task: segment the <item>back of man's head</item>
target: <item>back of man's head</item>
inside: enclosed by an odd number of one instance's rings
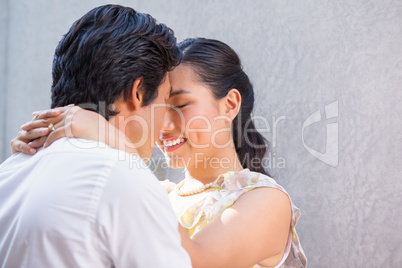
[[[130,96],[133,82],[136,78],[143,78],[142,88],[145,92],[144,105],[147,105],[157,97],[159,85],[167,72],[180,63],[180,52],[176,45],[176,39],[172,30],[165,25],[157,23],[155,19],[147,14],[139,13],[131,8],[115,5],[104,5],[90,11],[74,23],[68,32],[62,39],[56,49],[53,63],[52,108],[72,104],[80,104],[84,107],[100,112],[100,105],[105,108],[105,116],[115,115],[111,105],[122,95],[126,101]]]

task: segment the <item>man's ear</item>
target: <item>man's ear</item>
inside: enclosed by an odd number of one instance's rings
[[[225,98],[224,103],[225,115],[229,117],[231,120],[232,122],[235,117],[236,117],[240,110],[241,104],[241,96],[240,92],[236,89],[231,89],[227,94]]]
[[[145,93],[143,89],[142,91],[143,78],[141,77],[135,79],[132,86],[131,93],[129,101],[131,103],[130,108],[134,110],[138,110],[139,109],[143,106],[144,102],[144,95]]]

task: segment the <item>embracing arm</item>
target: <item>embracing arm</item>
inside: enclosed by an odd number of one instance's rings
[[[137,153],[136,149],[132,146],[123,133],[110,124],[102,116],[95,112],[85,110],[77,106],[70,106],[35,112],[34,117],[31,121],[21,126],[21,130],[18,134],[16,138],[12,140],[10,145],[12,154],[19,152],[30,154],[36,153],[36,149],[43,146],[47,147],[55,141],[63,137],[88,139],[102,142],[113,148],[125,151],[131,153]],[[56,130],[51,131],[48,127],[51,123]]]
[[[189,252],[192,262],[194,268],[207,267],[250,267],[257,263],[267,267],[273,267],[280,262],[284,253],[286,246],[290,229],[291,215],[291,204],[287,195],[281,191],[273,188],[257,188],[245,194],[237,200],[231,208],[226,209],[223,213],[198,232],[190,239],[186,232],[179,228],[182,238],[182,245]]]

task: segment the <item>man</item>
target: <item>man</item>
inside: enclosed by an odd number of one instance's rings
[[[96,142],[71,139],[61,139],[32,157],[22,154],[13,155],[0,166],[0,267],[191,267],[190,258],[180,244],[180,239],[177,229],[178,223],[172,210],[167,196],[153,174],[143,167],[141,159],[113,149],[105,145],[101,146]],[[155,111],[156,122],[152,122],[150,104],[163,104],[169,93],[170,85],[166,73],[179,63],[180,56],[172,30],[162,24],[158,24],[151,16],[139,13],[130,8],[113,5],[107,5],[93,9],[76,22],[62,39],[56,49],[53,66],[52,107],[78,104],[101,113],[131,141],[141,157],[149,157],[152,151],[153,143],[151,137],[156,134],[145,129],[152,123],[156,124],[151,129],[160,130],[164,110]]]

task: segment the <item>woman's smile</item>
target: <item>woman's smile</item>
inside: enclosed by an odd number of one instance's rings
[[[178,137],[179,138],[174,138],[168,137],[170,138],[162,138],[164,151],[166,152],[170,152],[174,151],[179,148],[186,143],[187,139]]]

